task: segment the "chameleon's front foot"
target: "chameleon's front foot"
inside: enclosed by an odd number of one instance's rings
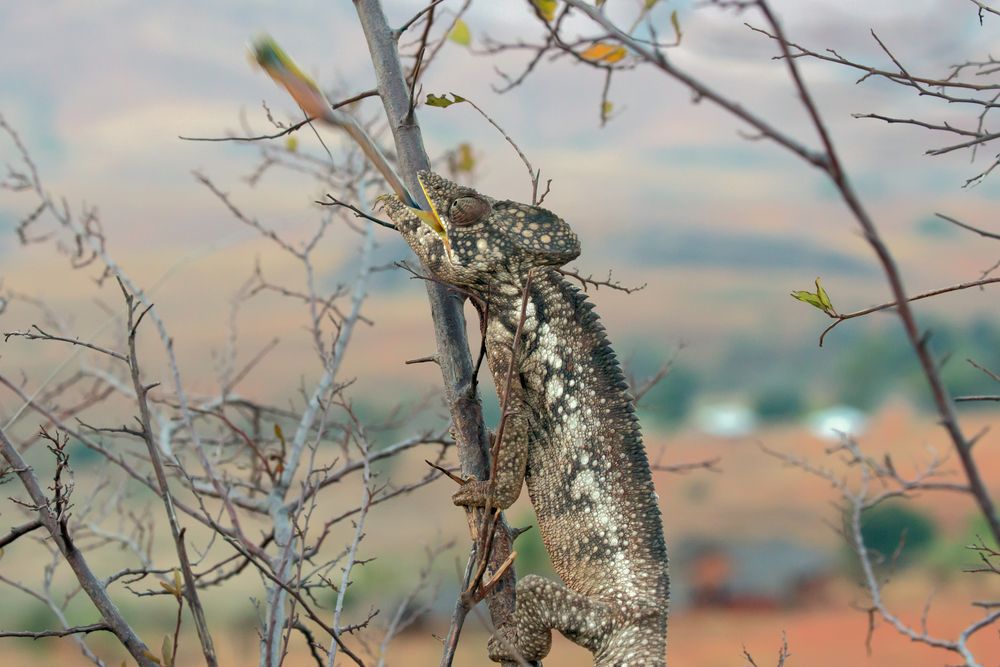
[[[489,501],[490,489],[490,482],[487,480],[471,480],[462,485],[458,491],[452,495],[453,503],[458,506],[471,507],[486,507]],[[496,506],[497,504],[494,498],[492,505]]]
[[[508,508],[516,501],[520,491],[520,479],[515,483],[504,483],[505,477],[501,476],[497,483],[491,486],[491,480],[471,480],[462,485],[452,498],[455,505],[467,507],[488,507],[504,510]]]

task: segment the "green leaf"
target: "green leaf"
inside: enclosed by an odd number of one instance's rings
[[[825,312],[827,311],[818,295],[808,291],[796,291],[791,293],[791,296],[796,299],[809,304]]]
[[[425,103],[428,106],[444,108],[455,104],[445,96],[439,96],[432,94],[428,94]]]
[[[536,8],[538,12],[546,21],[550,21],[554,20],[557,7],[557,0],[531,0],[532,4]]]
[[[660,0],[645,0],[645,10],[647,11],[653,8],[659,1]]]
[[[819,277],[816,277],[815,283],[817,290],[816,294],[822,304],[825,311],[832,314],[835,312],[828,294],[821,284]]]
[[[471,43],[471,34],[468,25],[463,20],[458,19],[455,24],[448,37],[452,41],[463,46],[469,46]]]
[[[673,9],[670,19],[676,38],[678,45],[680,42],[682,37],[682,33],[680,25],[677,11]]]
[[[432,94],[428,94],[424,104],[434,107],[446,108],[454,104],[465,102],[465,98],[451,92],[452,99],[448,99],[447,94],[439,96]]]

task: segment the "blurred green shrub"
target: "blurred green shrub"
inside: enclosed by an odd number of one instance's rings
[[[806,405],[802,395],[802,388],[798,386],[773,386],[762,391],[754,398],[753,408],[758,417],[765,422],[776,422],[791,421],[800,417],[805,413]]]
[[[978,552],[968,547],[975,545],[983,544],[990,548],[997,549],[998,545],[993,539],[987,522],[981,513],[975,512],[967,519],[965,528],[961,534],[954,539],[938,541],[928,556],[929,564],[937,570],[940,576],[949,577],[957,575],[966,577],[971,576],[961,571],[965,569],[984,566]]]
[[[689,414],[700,385],[699,377],[690,367],[675,363],[666,376],[644,395],[639,405],[643,415],[647,415],[655,422],[661,425],[676,426],[683,423]],[[634,371],[639,383],[654,375],[659,367],[643,372],[638,369]]]
[[[894,554],[899,551],[894,564],[901,566],[909,564],[931,547],[936,537],[936,527],[931,518],[907,505],[898,503],[882,503],[863,512],[861,518],[861,531],[866,547],[872,555],[873,564],[891,565]]]
[[[554,574],[550,560],[542,542],[540,532],[537,525],[537,520],[533,512],[526,512],[518,517],[513,523],[514,526],[521,527],[532,526],[529,530],[517,537],[514,544],[514,548],[517,552],[515,563],[518,578],[527,574],[535,574],[552,578]]]

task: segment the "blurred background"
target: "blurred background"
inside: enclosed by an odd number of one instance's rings
[[[867,647],[868,618],[855,560],[834,528],[841,522],[830,485],[763,453],[760,445],[835,466],[825,452],[846,430],[874,457],[889,452],[899,469],[915,471],[937,456],[961,479],[933,414],[927,387],[894,315],[878,314],[844,323],[817,344],[828,318],[788,295],[819,277],[842,313],[890,300],[881,269],[825,176],[772,144],[744,139],[739,123],[646,67],[616,75],[609,94],[614,117],[600,128],[602,75],[566,58],[542,62],[522,84],[501,95],[498,69],[516,76],[528,57],[517,50],[483,55],[487,36],[502,42],[538,41],[543,34],[525,2],[474,2],[466,17],[472,44],[447,43],[424,77],[424,93],[456,93],[473,100],[498,122],[553,184],[546,203],[581,235],[580,272],[647,287],[630,295],[604,288],[591,294],[630,377],[641,383],[672,358],[670,373],[642,399],[640,414],[650,458],[668,465],[718,459],[711,470],[655,474],[672,561],[671,661],[675,664],[737,665],[745,646],[762,665],[771,663],[785,632],[795,665],[941,665],[950,655],[913,644],[880,623]],[[0,112],[20,134],[54,194],[99,207],[109,253],[152,295],[171,332],[188,386],[209,392],[217,380],[212,370],[227,339],[232,300],[259,264],[275,282],[301,280],[300,267],[232,216],[191,174],[194,169],[209,177],[248,213],[298,243],[313,233],[323,192],[303,173],[275,167],[256,173],[264,158],[257,144],[188,142],[177,137],[274,132],[267,113],[287,123],[301,119],[291,100],[246,59],[248,39],[269,32],[335,100],[374,87],[369,56],[351,3],[59,1],[0,5]],[[866,112],[975,125],[968,109],[916,97],[913,92],[832,64],[801,60],[800,64],[859,192],[899,263],[910,294],[975,279],[996,262],[998,248],[933,216],[936,211],[979,225],[994,222],[1000,180],[962,187],[993,160],[987,149],[972,164],[966,151],[930,158],[924,151],[951,141],[920,128],[851,117]],[[862,62],[892,66],[869,32],[873,29],[911,71],[944,77],[955,63],[986,57],[998,34],[970,2],[918,0],[774,0],[790,39],[818,51],[829,48]],[[436,664],[466,550],[466,522],[449,501],[449,482],[438,481],[370,519],[365,546],[368,558],[348,596],[349,613],[361,615],[399,600],[423,562],[423,546],[458,539],[458,546],[437,559],[427,613],[392,645],[390,664]],[[888,554],[908,535],[887,598],[914,624],[931,596],[930,629],[947,636],[979,615],[969,602],[984,581],[961,571],[978,561],[964,546],[982,532],[972,502],[960,494],[942,494],[884,506],[866,517],[872,547]],[[377,421],[399,407],[427,403],[431,410],[376,436],[390,443],[417,427],[443,423],[437,368],[403,363],[434,351],[423,286],[400,270],[378,272],[342,374],[355,380],[349,393],[358,415]],[[771,42],[742,24],[756,18],[664,0],[658,19],[665,32],[675,9],[685,36],[674,61],[811,145],[818,145]],[[102,325],[118,287],[70,269],[50,244],[19,245],[15,227],[33,208],[14,192],[0,192],[0,278],[4,290],[42,300],[82,334]],[[987,290],[960,291],[917,305],[953,395],[996,393],[995,383],[964,360],[1000,369],[1000,331],[995,296]],[[530,202],[531,188],[524,167],[501,135],[468,106],[417,109],[428,152],[443,167],[450,152],[465,150],[473,162],[462,177],[490,196]],[[246,379],[242,390],[282,404],[317,370],[300,312],[285,300],[263,296],[239,310],[239,349],[247,357],[276,337],[279,343]],[[252,576],[222,597],[206,599],[224,665],[256,661]],[[0,349],[2,373],[37,383],[64,361],[66,349],[11,340]],[[350,279],[356,267],[360,237],[345,226],[329,232],[315,255],[325,286]],[[4,664],[86,664],[69,640],[4,640]],[[7,586],[0,594],[0,628],[42,629],[54,623],[46,607]],[[1000,492],[1000,436],[988,432],[976,447],[983,477]],[[532,530],[519,539],[518,572],[551,573],[543,548]],[[172,608],[138,598],[121,601],[142,625],[170,624]],[[472,617],[457,664],[485,664],[485,629]],[[401,240],[379,228],[375,262],[384,266],[409,255]],[[14,303],[0,315],[1,330],[25,329],[37,315],[26,303]],[[559,638],[547,665],[585,664],[586,652]],[[26,581],[36,566],[11,551],[0,562],[0,574]],[[981,407],[960,412],[968,434],[991,425],[997,413]],[[386,0],[390,24],[399,25],[423,6],[420,1]],[[323,160],[327,152],[312,132],[302,130],[293,151]],[[996,631],[974,644],[987,665],[1000,660]],[[73,452],[79,486],[98,462],[82,448]],[[515,526],[534,522],[524,497],[508,514]],[[378,118],[379,103],[369,98],[352,109],[362,119]],[[323,143],[336,153],[348,140],[320,127]],[[393,475],[424,466],[416,455],[394,462]],[[0,393],[4,421],[20,407],[14,395]],[[114,642],[97,636],[92,641],[116,662]],[[0,147],[5,163],[18,159],[9,140]],[[308,664],[305,649],[291,653],[288,664]],[[488,420],[497,419],[496,397],[486,396]],[[16,428],[32,431],[34,417],[26,414]],[[79,622],[92,614],[81,601]]]

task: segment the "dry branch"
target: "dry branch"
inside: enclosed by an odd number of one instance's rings
[[[121,614],[101,582],[92,571],[83,554],[65,532],[58,517],[53,513],[49,502],[32,470],[24,461],[5,433],[0,429],[0,454],[20,479],[42,523],[60,552],[73,571],[80,585],[96,607],[108,628],[119,640],[141,667],[155,667],[149,650]]]
[[[461,298],[453,291],[433,281],[426,281],[437,345],[437,360],[443,376],[446,403],[450,412],[463,475],[486,480],[489,469],[488,445],[479,398],[474,389],[474,367],[468,345]],[[369,48],[375,70],[379,91],[396,147],[402,177],[412,194],[422,192],[415,175],[430,166],[415,117],[409,113],[409,91],[402,73],[394,35],[377,0],[355,0],[355,5]],[[514,574],[512,569],[493,591],[488,600],[493,623],[498,626],[510,618],[514,609]],[[513,540],[509,527],[501,520],[499,526],[499,538],[493,550],[491,565],[496,569],[508,558]]]

